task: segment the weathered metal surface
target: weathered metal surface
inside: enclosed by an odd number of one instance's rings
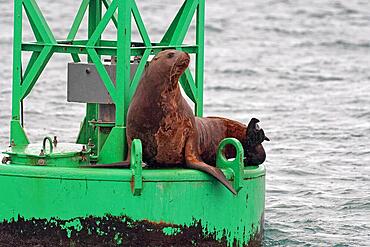
[[[242,187],[237,196],[233,196],[229,191],[209,176],[199,171],[179,169],[163,169],[159,170],[143,169],[142,174],[143,182],[141,196],[132,195],[131,183],[134,174],[131,169],[89,169],[71,168],[0,165],[0,186],[8,188],[0,193],[0,220],[6,224],[21,217],[28,221],[34,218],[45,220],[43,222],[51,222],[52,218],[62,220],[84,219],[91,216],[100,218],[108,214],[115,217],[126,216],[135,221],[141,221],[145,220],[155,223],[161,223],[178,225],[181,229],[188,227],[193,228],[200,220],[202,236],[211,235],[214,239],[224,241],[222,246],[244,246],[262,230],[265,188],[265,169],[263,165],[259,167],[248,167],[244,169],[243,174]],[[233,175],[232,171],[224,170],[226,176],[230,179]],[[169,235],[173,235],[178,231],[168,229]],[[180,242],[174,245],[182,245]]]
[[[217,240],[215,234],[203,234],[201,222],[196,222],[191,226],[185,226],[162,223],[156,223],[145,220],[140,221],[136,221],[124,216],[117,217],[115,216],[107,215],[103,217],[95,217],[75,218],[67,221],[55,219],[46,220],[34,219],[27,220],[20,218],[6,222],[0,223],[0,242],[1,246],[8,246],[8,242],[15,246],[84,246],[167,246],[202,246],[207,247],[212,246],[216,247],[227,246],[227,241],[225,237]],[[250,240],[246,246],[261,246],[261,242],[262,234],[258,231]]]
[[[104,84],[97,70],[95,65],[91,63],[69,63],[68,66],[67,93],[67,100],[70,102],[91,103],[108,104],[113,104],[114,102],[111,97]],[[116,64],[104,64],[104,67],[114,85],[116,85]],[[130,66],[131,67],[130,74],[130,79],[132,79],[135,74],[138,64],[136,63],[131,63]]]
[[[19,162],[19,150],[13,156],[10,152],[11,164],[0,166],[0,186],[10,188],[0,193],[0,221],[2,221],[0,238],[9,239],[21,246],[29,244],[38,239],[41,245],[46,241],[63,245],[84,244],[94,241],[110,246],[125,243],[130,246],[134,246],[144,238],[148,246],[185,245],[210,246],[251,246],[259,243],[262,237],[265,190],[265,166],[253,167],[244,167],[242,146],[236,139],[230,138],[222,142],[218,151],[218,166],[222,168],[227,180],[233,180],[238,193],[235,197],[228,190],[207,174],[195,170],[183,169],[142,169],[142,158],[141,142],[135,139],[132,146],[131,169],[87,169],[62,167],[71,162],[62,158],[70,153],[73,157],[75,147],[65,146],[61,156],[58,152],[58,147],[63,147],[63,143],[58,143],[53,149],[52,155],[57,156],[58,167],[50,166],[47,159],[43,167],[16,164],[12,162]],[[234,145],[236,152],[235,160],[226,160],[222,152],[226,145]],[[32,144],[22,151],[24,157],[34,156],[40,159],[36,148],[32,149]],[[32,232],[38,236],[26,240],[28,232]],[[22,149],[22,146],[15,146],[9,149]],[[98,225],[104,220],[103,229]],[[57,237],[49,237],[52,232]],[[86,232],[91,234],[86,237]]]

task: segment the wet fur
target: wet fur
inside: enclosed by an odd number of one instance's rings
[[[136,91],[128,111],[127,120],[127,135],[129,150],[133,139],[141,139],[143,146],[143,159],[148,165],[165,166],[174,166],[185,165],[186,167],[204,171],[215,177],[231,191],[236,195],[236,192],[220,170],[203,162],[199,153],[199,139],[195,121],[195,117],[191,108],[181,94],[178,79],[188,66],[190,59],[189,55],[183,52],[170,50],[167,50],[160,53],[151,61],[142,78]]]

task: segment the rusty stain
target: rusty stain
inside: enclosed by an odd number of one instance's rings
[[[20,217],[19,219],[0,223],[0,246],[36,246],[40,247],[47,246],[98,246],[106,247],[115,246],[180,246],[184,247],[189,246],[212,246],[216,247],[227,246],[227,241],[225,237],[218,241],[213,234],[204,235],[200,221],[191,226],[185,226],[163,223],[164,222],[157,223],[146,220],[139,221],[135,221],[128,217],[122,216],[118,217],[109,215],[102,217],[97,217],[77,218],[67,221],[55,219],[48,220],[36,219],[26,220]],[[250,247],[261,246],[263,233],[262,230],[256,233],[246,246]],[[177,233],[173,235],[166,235],[163,230],[168,227],[174,227],[178,229]],[[76,221],[80,224],[78,228],[68,229],[67,225]]]
[[[133,194],[134,191],[135,181],[134,180],[134,176],[133,174],[130,182],[130,187]]]

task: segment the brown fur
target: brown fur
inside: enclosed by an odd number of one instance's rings
[[[143,148],[143,159],[148,165],[167,166],[173,166],[184,165],[189,168],[197,169],[211,174],[235,194],[235,191],[223,174],[218,168],[207,164],[215,164],[216,151],[220,141],[226,137],[234,137],[247,144],[247,127],[241,123],[223,118],[196,118],[191,108],[181,94],[178,79],[188,66],[190,59],[188,53],[172,50],[167,50],[159,53],[149,64],[139,84],[128,111],[127,120],[127,135],[129,150],[133,139],[141,139]],[[228,155],[232,155],[231,151],[226,150]]]

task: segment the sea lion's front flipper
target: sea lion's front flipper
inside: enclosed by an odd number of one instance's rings
[[[119,162],[107,164],[103,164],[87,165],[81,166],[81,168],[130,168],[130,160],[131,146],[131,142],[132,141],[128,140],[128,149],[127,156],[126,160]],[[144,163],[143,165],[145,165]]]
[[[120,162],[115,163],[105,164],[101,164],[89,165],[81,166],[81,168],[129,168],[130,166],[130,161],[126,161],[128,160]]]
[[[207,173],[211,175],[215,178],[220,182],[229,190],[235,195],[237,194],[237,193],[225,176],[221,170],[215,167],[209,165],[201,161],[198,157],[197,151],[194,146],[195,146],[193,141],[192,141],[190,137],[186,144],[185,149],[185,156],[186,166],[189,168],[199,170]]]

